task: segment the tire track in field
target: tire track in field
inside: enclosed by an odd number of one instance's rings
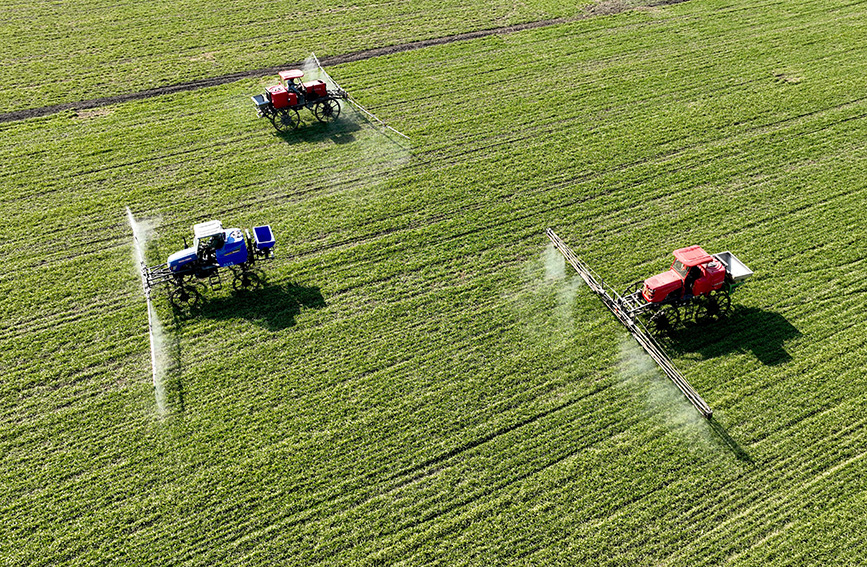
[[[354,503],[352,495],[353,491],[346,489],[339,490],[335,496],[322,495],[298,510],[289,514],[284,521],[294,525],[315,518],[314,511],[326,506],[333,506],[337,503],[343,503],[354,509],[377,497],[377,494],[390,494],[416,479],[429,476],[437,471],[430,471],[402,481],[402,475],[411,474],[419,468],[408,463],[401,473],[391,474],[387,466],[368,473],[363,477],[367,479],[362,485],[381,487],[381,492],[378,488],[367,498]],[[576,403],[581,400],[574,400],[562,404],[552,409],[543,410],[539,415],[525,416],[518,415],[516,424],[511,426],[507,424],[497,429],[497,434],[488,434],[476,441],[471,440],[457,450],[448,451],[448,455],[436,459],[440,464],[445,460],[459,455],[486,442],[492,441],[501,435],[513,432],[524,426],[532,424]],[[536,398],[538,394],[533,393],[519,392],[518,399],[524,399],[521,405]],[[599,390],[582,395],[582,399],[597,395],[606,388],[593,388]],[[508,409],[514,406],[515,398],[502,404]],[[347,482],[353,483],[360,481],[356,477]],[[285,523],[280,523],[278,527],[285,527]],[[500,414],[495,409],[494,414]],[[566,455],[560,461],[570,456]],[[392,485],[397,481],[397,486]],[[315,486],[309,485],[304,488]]]
[[[744,511],[738,513],[737,517],[749,517],[749,510],[757,510],[763,507],[773,506],[767,498],[756,499],[755,491],[749,490],[741,490],[749,478],[742,473],[716,488],[717,503],[724,497],[733,509]],[[813,460],[804,461],[802,453],[780,454],[777,459],[751,464],[759,471],[774,473],[774,482],[791,485],[798,477],[807,474],[805,467],[809,465]],[[850,404],[844,398],[831,406],[823,406],[781,424],[768,435],[749,443],[752,448],[767,441],[772,444],[774,438],[785,437],[790,429],[806,421],[823,422],[821,416],[826,415]],[[858,433],[867,421],[862,419],[852,424],[844,430],[839,431],[835,436],[838,440],[829,443],[829,447],[835,448],[840,453],[844,453],[855,441],[845,444],[843,440],[854,435],[856,440],[862,438],[863,434]],[[705,517],[713,514],[714,502],[706,501],[678,513],[685,518]],[[829,462],[836,462],[839,453],[823,453],[823,455]],[[796,504],[778,504],[778,509]],[[728,517],[722,523],[734,522],[734,518]],[[597,522],[600,526],[605,520],[598,517]],[[721,529],[718,524],[711,532]],[[793,468],[793,464],[802,466]]]
[[[667,522],[673,525],[685,525],[697,518],[713,518],[721,506],[738,511],[734,517],[721,513],[718,522],[714,522],[710,533],[718,533],[722,531],[721,526],[733,523],[740,519],[752,517],[756,511],[769,508],[776,513],[797,507],[796,499],[788,499],[780,504],[762,495],[759,499],[752,488],[742,489],[748,485],[752,475],[764,470],[768,470],[767,465],[772,465],[771,471],[779,472],[774,481],[783,484],[792,484],[801,475],[805,474],[803,467],[793,471],[789,465],[793,464],[803,464],[803,454],[788,454],[781,460],[763,464],[754,465],[753,471],[748,470],[742,471],[715,487],[715,498],[703,500],[700,504],[690,507],[673,509],[665,518]],[[675,482],[626,501],[621,505],[592,513],[584,521],[590,531],[602,533],[606,525],[617,519],[639,515],[645,506],[644,501],[660,490],[677,490],[679,482]],[[775,430],[775,435],[782,436],[787,426]],[[632,545],[641,545],[648,542],[639,540],[632,540]],[[766,513],[765,518],[773,518],[774,514]],[[810,480],[807,485],[815,484],[815,480]],[[667,565],[675,560],[663,563]],[[808,419],[817,414],[811,414]]]
[[[271,76],[288,67],[301,67],[303,63],[297,62],[239,72],[118,95],[13,111],[0,114],[0,123],[24,120],[50,115],[69,110],[84,110],[114,105],[122,103],[223,85],[243,80]],[[481,30],[378,48],[374,48],[341,55],[324,57],[320,60],[324,67],[360,61],[441,45],[554,26],[601,15],[611,15],[632,9],[624,3],[602,3],[587,8],[584,14],[569,18],[560,18],[541,20],[508,26]],[[688,0],[656,0],[643,5],[647,7],[655,7],[678,4]]]
[[[482,151],[478,149],[473,149],[472,151],[471,149],[469,153]]]
[[[473,148],[467,151],[468,154],[481,152],[485,147],[481,148]],[[188,150],[181,153],[195,153],[197,150]],[[127,164],[121,164],[119,165],[113,165],[108,167],[122,167]],[[505,142],[499,142],[502,143],[514,143],[514,140],[509,140]],[[655,159],[657,159],[661,156],[655,156]],[[526,138],[530,135],[525,135],[524,138]],[[490,146],[498,145],[495,143]],[[857,100],[852,102],[858,102]],[[790,120],[789,118],[785,120]],[[458,155],[463,155],[462,153]],[[804,116],[799,117],[803,118]],[[628,164],[625,166],[628,167]]]
[[[400,480],[394,475],[383,480],[380,473],[387,472],[386,466],[360,477],[354,477],[344,482],[338,491],[332,486],[328,492],[337,492],[333,496],[323,493],[311,495],[310,500],[300,504],[295,510],[287,510],[281,519],[272,523],[260,532],[260,537],[276,530],[285,530],[316,520],[324,509],[338,505],[344,513],[370,505],[378,499],[397,491],[422,477],[438,473],[439,468],[415,478]],[[435,500],[425,499],[428,508],[420,517],[405,521],[390,528],[388,533],[395,534],[418,528],[437,519],[478,502],[516,483],[532,477],[607,439],[602,432],[610,430],[601,427],[585,429],[581,438],[557,451],[543,462],[521,461],[528,468],[524,472],[498,479],[488,486],[473,491],[462,498],[439,503]],[[617,419],[606,414],[607,420],[617,424],[623,429],[627,429],[640,419],[637,415],[627,420]],[[587,401],[604,392],[607,388],[600,388],[582,396],[580,401]],[[557,429],[561,431],[580,429],[573,421],[566,421]],[[567,403],[551,411],[543,412],[546,418],[573,404]],[[359,498],[358,491],[350,489],[353,484],[366,487],[366,494]],[[531,418],[525,419],[528,425],[535,421]],[[460,456],[461,451],[451,458]],[[320,559],[312,563],[321,563]]]
[[[748,478],[740,477],[726,484],[726,492],[719,491],[716,499],[717,503],[724,496],[735,513],[723,515],[702,537],[719,541],[726,538],[719,536],[726,532],[726,528],[741,523],[741,542],[761,538],[754,537],[759,530],[767,535],[773,535],[775,521],[786,515],[793,516],[807,507],[806,503],[814,500],[794,496],[780,499],[775,491],[757,497],[755,490],[738,490]],[[827,446],[838,450],[831,453],[822,453],[821,457],[830,464],[819,471],[812,471],[808,468],[820,457],[818,453],[807,454],[799,453],[786,454],[781,460],[771,463],[770,472],[779,473],[772,478],[778,484],[792,487],[792,492],[803,494],[822,490],[820,483],[839,471],[864,458],[867,452],[859,451],[853,453],[852,449],[863,445],[865,420],[861,419],[842,432]],[[713,502],[708,501],[681,512],[685,519],[712,515]],[[814,415],[819,415],[840,408],[836,405]],[[665,564],[676,564],[677,558],[670,558]],[[785,429],[781,428],[774,432],[781,437]],[[802,466],[793,468],[793,464]],[[849,439],[848,444],[843,439]]]
[[[750,129],[753,135],[779,130],[787,124],[801,122],[809,118],[835,110],[847,107],[852,107],[862,103],[864,99],[857,99],[828,108],[820,109],[803,114],[786,118]],[[311,254],[315,255],[325,250],[346,247],[351,247],[361,243],[374,241],[383,237],[406,230],[421,227],[412,226],[387,229],[345,241],[328,244],[296,255],[302,257]],[[713,140],[706,140],[700,144],[683,147],[625,164],[620,165],[617,170],[621,171],[649,162],[669,159],[699,147],[708,147],[719,146],[727,142],[730,137]],[[507,142],[495,142],[491,144],[485,144],[481,148],[475,147],[468,148],[459,155],[467,155],[478,153],[491,146]],[[455,211],[430,217],[425,224],[435,224],[448,217],[453,216]],[[863,118],[863,113],[834,121],[832,124]],[[460,208],[464,212],[476,209],[484,204],[474,204]],[[399,212],[389,217],[405,216],[406,212]],[[526,132],[517,139],[525,139],[531,136]],[[281,198],[276,195],[271,196],[283,201],[288,195]],[[428,162],[435,161],[431,153]],[[739,133],[735,135],[743,138],[744,133]],[[575,183],[575,179],[563,183]],[[86,255],[90,252],[85,251],[80,255]],[[826,123],[821,129],[829,127]],[[363,181],[363,176],[356,181]]]

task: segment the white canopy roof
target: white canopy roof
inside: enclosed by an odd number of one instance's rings
[[[194,225],[193,229],[195,238],[198,239],[203,238],[224,232],[221,222],[216,220],[212,220]]]

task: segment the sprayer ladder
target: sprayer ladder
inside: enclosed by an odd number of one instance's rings
[[[214,290],[220,290],[222,287],[220,276],[218,271],[214,269],[208,276],[208,285]]]

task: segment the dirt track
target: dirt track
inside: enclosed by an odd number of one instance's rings
[[[225,84],[240,80],[274,75],[281,69],[302,66],[299,62],[223,75],[113,96],[12,111],[0,114],[0,123],[27,119],[44,116],[68,110],[83,110],[192,90]],[[320,61],[325,67],[438,45],[556,25],[599,15],[608,15],[631,9],[620,0],[604,0],[586,11],[584,15],[574,18],[565,18],[546,20],[471,32],[391,46],[360,51],[353,53],[322,58]],[[660,6],[680,3],[687,0],[661,0],[654,2],[648,2],[645,6]]]

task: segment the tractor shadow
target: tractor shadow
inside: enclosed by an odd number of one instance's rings
[[[331,123],[323,123],[315,120],[311,123],[303,120],[297,129],[282,133],[274,131],[277,137],[290,144],[304,144],[319,143],[329,141],[335,144],[347,144],[355,141],[355,133],[361,130],[361,126],[354,120],[341,117]]]
[[[664,342],[666,347],[678,355],[697,353],[704,359],[714,358],[735,352],[749,352],[765,365],[778,365],[790,361],[791,357],[784,347],[787,341],[801,336],[800,332],[779,313],[750,307],[735,307],[728,317],[718,322],[702,326],[693,324],[677,330],[670,334]]]
[[[164,384],[166,396],[166,404],[172,413],[183,414],[185,407],[183,382],[181,378],[183,371],[181,345],[180,337],[182,320],[174,312],[172,321],[173,327],[170,333],[165,335],[163,347],[167,365],[164,371]]]
[[[244,291],[239,291],[217,297],[207,297],[194,315],[219,320],[245,319],[260,325],[270,331],[275,331],[294,326],[298,315],[305,309],[317,309],[327,306],[319,287],[298,285],[291,283],[284,285],[265,284],[261,287]]]
[[[182,361],[181,330],[184,319],[173,309],[170,317],[165,317],[163,312],[156,312],[152,330],[152,354],[157,371],[162,383],[165,407],[170,414],[182,414],[185,406],[185,395],[183,383],[181,379],[184,369]]]
[[[326,303],[318,287],[311,287],[292,284],[282,286],[266,284],[261,287],[249,290],[234,292],[227,296],[213,297],[206,294],[200,305],[192,310],[172,309],[166,328],[161,332],[158,347],[163,365],[163,377],[167,407],[172,414],[183,415],[185,408],[185,396],[184,385],[181,379],[184,370],[181,343],[182,328],[185,322],[193,318],[206,317],[221,320],[246,319],[257,323],[272,332],[295,325],[295,318],[304,309],[325,307]]]

